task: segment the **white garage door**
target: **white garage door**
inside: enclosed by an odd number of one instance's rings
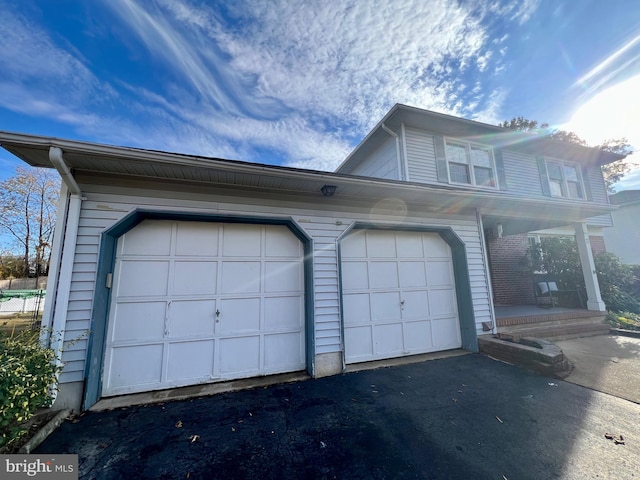
[[[303,248],[301,242],[284,226],[251,225],[173,221],[145,220],[118,239],[106,344],[102,394],[106,396],[230,379],[300,370],[305,368],[304,339]]]
[[[455,290],[455,284],[450,247],[437,233],[374,230],[356,230],[341,242],[343,312],[346,362],[351,363],[423,353],[461,347],[461,341]]]

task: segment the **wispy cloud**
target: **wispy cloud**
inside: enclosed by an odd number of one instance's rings
[[[495,88],[494,76],[504,69],[506,33],[493,40],[489,30],[498,21],[525,23],[537,6],[538,0],[514,2],[450,2],[445,0],[359,1],[308,2],[300,0],[258,0],[210,5],[178,0],[139,3],[132,0],[111,0],[103,2],[118,30],[127,37],[122,43],[140,58],[145,50],[155,72],[161,72],[157,81],[145,84],[98,75],[82,55],[48,34],[44,26],[1,6],[4,21],[0,23],[0,65],[7,73],[0,88],[0,106],[66,123],[96,140],[254,161],[266,161],[331,170],[394,103],[403,103],[492,122],[498,119],[504,92]],[[263,151],[271,151],[271,159],[264,159]]]

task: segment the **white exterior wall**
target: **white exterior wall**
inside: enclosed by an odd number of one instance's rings
[[[62,361],[66,363],[60,383],[83,381],[101,233],[135,209],[215,214],[292,218],[313,240],[314,310],[316,354],[342,352],[340,314],[340,298],[337,244],[339,238],[356,222],[372,222],[368,208],[340,206],[331,211],[331,201],[302,204],[293,200],[255,200],[245,197],[223,197],[194,193],[141,190],[99,186],[93,187],[82,186],[86,199],[82,203],[64,341],[76,341],[64,349]],[[487,288],[486,270],[482,255],[480,234],[475,215],[420,216],[419,210],[409,207],[408,216],[401,223],[405,225],[445,227],[450,226],[466,245],[467,256],[477,332],[482,333],[481,322],[491,322],[490,297]],[[400,223],[401,219],[376,215],[376,221],[392,225]],[[326,210],[318,210],[319,205]]]
[[[592,196],[594,202],[608,204],[608,196],[601,169],[598,167],[591,167],[587,169],[587,178],[583,179],[586,183],[588,181],[591,188]],[[586,221],[589,225],[608,226],[613,226],[613,221],[610,214],[606,214],[590,218]]]
[[[395,138],[390,135],[365,161],[357,165],[348,173],[353,175],[366,176],[377,178],[381,178],[393,180],[399,180],[400,178],[398,167],[397,151]]]
[[[535,156],[517,152],[506,150],[503,150],[503,156],[505,175],[507,183],[508,192],[524,196],[545,198],[542,192],[541,180]]]
[[[638,240],[640,237],[640,225],[637,220],[640,216],[640,203],[630,203],[632,204],[621,205],[619,209],[612,213],[614,224],[614,228],[604,228],[604,238],[607,251],[611,252],[619,257],[623,263],[631,265],[640,265],[640,244]]]
[[[405,131],[408,172],[408,181],[430,184],[439,184],[437,177],[434,138],[434,134],[430,132],[407,127]],[[502,149],[505,175],[508,189],[505,193],[532,198],[548,198],[543,194],[540,176],[535,156],[506,149]],[[594,203],[608,205],[607,194],[600,167],[589,167],[583,179],[590,188]],[[602,215],[588,220],[589,224],[604,226],[612,225],[610,215]],[[369,159],[359,166],[365,172],[367,165],[375,160]]]
[[[416,129],[406,128],[405,132],[408,170],[408,177],[409,181],[426,183],[437,183],[437,177],[435,151],[433,136],[425,132]]]

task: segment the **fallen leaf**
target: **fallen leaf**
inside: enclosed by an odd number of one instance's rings
[[[497,416],[495,416],[496,419],[502,424],[503,424],[503,421]]]
[[[234,432],[236,431],[235,427],[231,427],[231,431]]]
[[[624,437],[622,435],[618,435],[607,433],[603,434],[607,439],[615,441],[614,442],[614,444],[619,445],[617,444],[625,445]]]
[[[176,428],[182,428],[183,424],[181,420],[178,420],[175,425]]]
[[[190,438],[191,443],[194,443],[200,439],[200,436],[198,435],[191,435]]]

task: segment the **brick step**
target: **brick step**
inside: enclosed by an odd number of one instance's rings
[[[566,323],[560,325],[541,325],[533,327],[504,329],[498,334],[499,337],[509,339],[516,342],[525,337],[529,337],[540,338],[553,341],[601,335],[605,335],[609,333],[609,325],[602,323],[587,323],[583,322],[575,323]]]
[[[560,325],[568,323],[603,323],[606,316],[604,312],[597,312],[585,310],[577,310],[568,312],[521,316],[496,318],[496,324],[500,330],[504,329],[521,328],[528,326],[543,325]]]

